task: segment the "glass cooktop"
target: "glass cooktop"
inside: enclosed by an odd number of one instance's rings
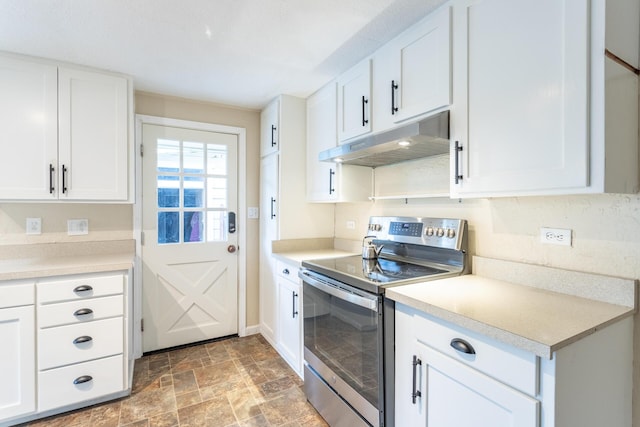
[[[443,273],[448,271],[427,266],[383,258],[379,258],[374,260],[365,260],[359,255],[352,256],[308,261],[302,263],[308,268],[336,279],[345,281],[345,277],[381,284],[391,284],[398,281],[412,280]],[[348,284],[353,284],[350,280],[346,280]]]

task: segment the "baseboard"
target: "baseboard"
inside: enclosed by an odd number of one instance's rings
[[[244,333],[240,333],[239,336],[241,337],[248,336],[260,333],[260,325],[255,325],[251,326],[248,326],[245,328]]]

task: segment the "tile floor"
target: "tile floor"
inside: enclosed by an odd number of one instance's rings
[[[300,379],[261,335],[253,335],[248,337],[230,339],[149,355],[137,360],[134,373],[134,382],[131,396],[115,401],[29,423],[28,427],[120,427],[203,427],[207,426],[224,427],[269,427],[273,426],[292,427],[323,427],[327,425],[305,398]]]

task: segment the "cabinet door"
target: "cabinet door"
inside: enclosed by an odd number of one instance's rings
[[[396,58],[398,80],[394,81],[394,87],[388,82],[389,93],[393,90],[393,106],[388,109],[393,115],[394,122],[399,122],[451,104],[451,89],[450,66],[451,61],[450,30],[451,11],[449,5],[436,12],[393,41]]]
[[[263,158],[261,162],[260,180],[261,184],[260,245],[260,313],[261,331],[270,342],[275,345],[277,322],[276,314],[277,292],[275,284],[274,267],[272,256],[272,241],[278,240],[278,226],[279,220],[278,205],[279,201],[278,190],[278,168],[279,157],[277,153]]]
[[[301,288],[300,284],[278,276],[278,315],[279,321],[278,348],[281,354],[294,369],[299,375],[302,367],[301,362],[301,317],[300,308]]]
[[[126,201],[129,195],[128,132],[129,125],[128,114],[128,82],[126,78],[81,70],[59,68],[59,187],[58,195],[61,199],[76,200],[103,200]]]
[[[0,309],[0,341],[3,347],[0,360],[0,421],[35,411],[35,374],[36,370],[35,363],[35,334],[34,309],[33,305],[4,309]]]
[[[421,343],[416,341],[416,358],[420,363],[416,365],[416,391],[420,395],[416,397],[417,413],[420,420],[419,425],[427,425],[431,427],[447,427],[459,425],[473,425],[479,427],[539,427],[539,401],[505,385]],[[413,359],[404,361],[405,369],[413,369]],[[407,399],[411,399],[411,393],[404,393]]]
[[[346,72],[338,78],[338,134],[340,142],[351,138],[362,135],[371,131],[371,62],[368,58]]]
[[[278,151],[279,147],[279,108],[280,102],[279,100],[275,100],[264,109],[261,114],[261,156],[265,156],[271,153]]]
[[[56,198],[56,188],[55,175],[57,168],[57,67],[4,56],[0,56],[0,129],[4,150],[0,160],[0,200],[15,199],[47,200]]]
[[[558,0],[512,2],[508,0],[460,0],[455,3],[454,18],[454,110],[452,126],[452,172],[459,171],[453,178],[452,196],[516,195],[528,192],[567,188],[580,188],[588,185],[589,107],[588,93],[589,83],[589,2]]]
[[[334,148],[337,144],[337,98],[336,83],[332,82],[327,85],[311,96],[307,100],[307,200],[313,202],[334,200],[336,196],[334,181],[336,167],[334,163],[318,161],[318,154],[322,151]]]

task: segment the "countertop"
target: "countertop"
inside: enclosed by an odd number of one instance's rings
[[[316,249],[312,250],[299,250],[288,252],[273,253],[273,256],[285,262],[299,266],[301,266],[302,261],[316,259],[323,259],[354,255],[354,253],[337,249]]]
[[[4,251],[5,255],[0,261],[0,280],[18,280],[62,275],[83,274],[130,269],[133,265],[135,250],[135,241],[122,241],[81,244],[61,244],[31,245],[27,248],[15,248],[15,257],[11,257],[6,254],[8,250]]]
[[[637,281],[529,265],[475,257],[473,266],[480,266],[473,274],[389,288],[385,293],[388,298],[468,329],[549,359],[554,352],[622,318],[633,315],[636,310]],[[627,300],[616,297],[615,303],[601,300],[599,291],[603,288],[609,288],[609,292],[627,295]],[[530,285],[503,280],[505,275],[532,281]],[[554,278],[562,278],[555,291],[553,284]],[[541,273],[533,278],[530,270]],[[510,271],[504,274],[500,270]]]

